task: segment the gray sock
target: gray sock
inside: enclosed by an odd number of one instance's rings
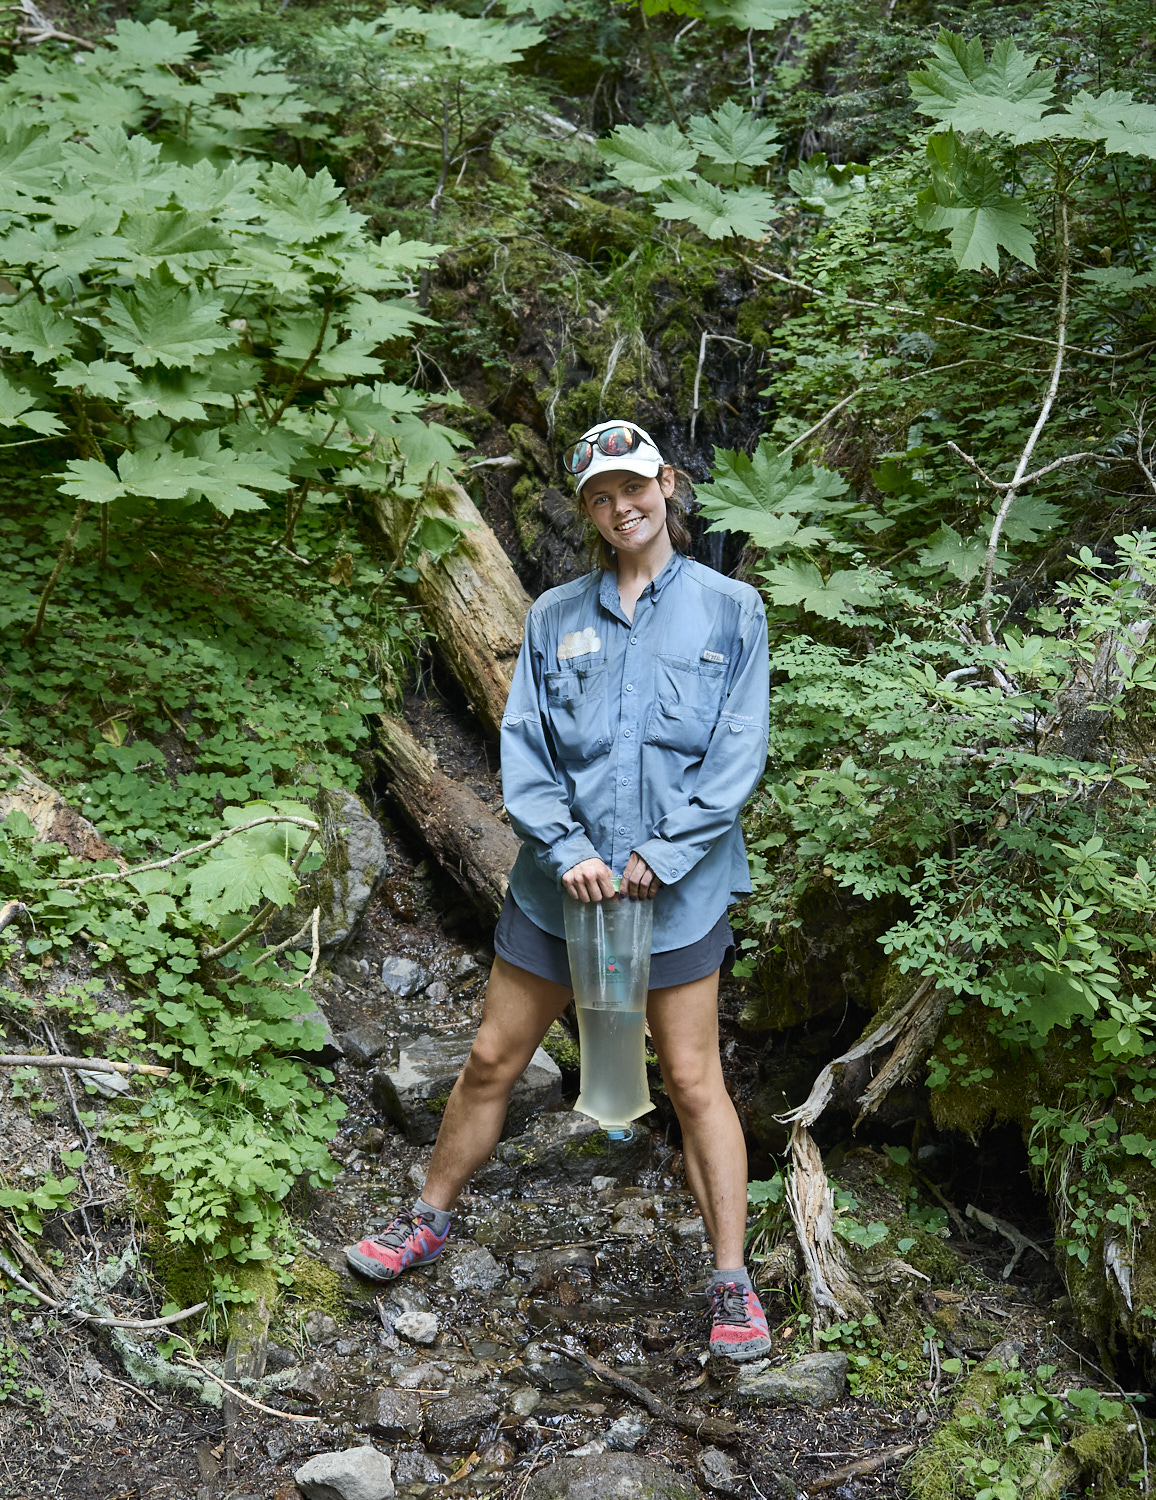
[[[713,1269],[708,1286],[708,1290],[712,1287],[728,1283],[733,1283],[744,1289],[754,1290],[749,1274],[745,1267],[740,1267],[736,1269]]]
[[[451,1212],[438,1209],[427,1203],[419,1197],[413,1205],[412,1212],[416,1215],[420,1214],[425,1221],[430,1224],[435,1234],[440,1237],[446,1233],[452,1217]]]

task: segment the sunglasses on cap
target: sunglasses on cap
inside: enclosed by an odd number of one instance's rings
[[[568,472],[576,477],[581,474],[590,466],[596,451],[608,457],[625,457],[650,441],[641,430],[628,423],[615,423],[605,428],[593,437],[583,437],[564,453],[563,462]]]

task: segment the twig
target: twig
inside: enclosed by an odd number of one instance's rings
[[[269,419],[266,427],[271,428],[278,423],[303,382],[306,372],[322,349],[333,308],[332,301],[328,299],[324,304],[321,324],[313,348],[292,375],[283,400]]]
[[[321,1416],[311,1416],[288,1413],[266,1405],[242,1393],[209,1370],[193,1356],[190,1344],[188,1352],[181,1351],[178,1356],[181,1363],[195,1368],[233,1397],[238,1400],[266,1414],[299,1423],[314,1424],[322,1421]]]
[[[863,385],[834,405],[815,423],[808,429],[784,448],[780,456],[785,455],[804,442],[818,431],[837,414],[859,396],[872,387]]]
[[[302,988],[315,974],[318,966],[320,954],[319,928],[321,908],[317,906],[313,911],[311,920],[312,934],[312,956],[308,970],[295,987]]]
[[[978,611],[981,634],[988,645],[995,643],[990,621],[991,601],[994,582],[994,569],[1003,525],[1019,490],[1025,481],[1027,467],[1039,437],[1051,414],[1063,369],[1067,335],[1070,264],[1070,246],[1067,201],[1061,196],[1058,204],[1061,235],[1059,260],[1060,274],[1058,298],[1056,351],[1045,397],[1035,424],[1028,438],[993,523],[985,557],[983,590]]]
[[[54,568],[41,593],[36,616],[22,638],[22,645],[29,646],[37,639],[43,626],[47,606],[70,559],[78,532],[90,505],[89,501],[81,499],[74,512],[70,527],[61,545]]]
[[[28,18],[28,24],[18,24],[17,35],[25,37],[33,46],[48,40],[57,40],[66,41],[90,51],[95,51],[95,43],[88,39],[58,29],[40,10],[33,0],[20,0],[20,4],[9,7]]]
[[[1019,482],[1021,487],[1033,483],[1060,468],[1073,463],[1088,461],[1108,463],[1115,461],[1111,456],[1090,452],[1082,452],[1063,456],[1034,472],[1023,477]],[[994,480],[984,471],[973,457],[965,452],[953,441],[949,441],[947,446],[982,478],[993,490],[1005,492],[1013,487],[1013,481],[1003,482]]]
[[[170,1326],[185,1320],[206,1309],[209,1303],[203,1301],[187,1309],[160,1318],[147,1320],[120,1319],[89,1314],[68,1306],[66,1301],[61,1301],[49,1296],[32,1283],[26,1280],[4,1254],[0,1251],[0,1270],[20,1287],[34,1296],[37,1300],[63,1317],[73,1318],[96,1327],[116,1327],[137,1330],[147,1330]]]
[[[21,1067],[34,1067],[64,1069],[102,1073],[133,1074],[142,1074],[159,1077],[169,1077],[172,1069],[151,1064],[119,1062],[62,1055],[36,1055],[0,1054],[0,1067],[8,1068]]]
[[[814,1494],[834,1487],[849,1478],[873,1472],[905,1457],[915,1451],[918,1445],[914,1444],[904,1444],[869,1455],[822,1477],[808,1486],[808,1493]]]
[[[231,939],[215,948],[202,949],[202,957],[209,959],[219,958],[234,950],[256,932],[264,927],[281,904],[270,899],[249,923]],[[291,867],[291,875],[296,876],[316,836],[316,824]]]
[[[119,871],[101,873],[62,882],[66,886],[80,886],[99,881],[129,879],[138,874],[171,867],[184,859],[213,850],[233,836],[263,825],[284,823],[306,829],[315,834],[320,831],[320,825],[311,820],[279,814],[264,816],[236,826],[201,844],[179,852],[163,860],[154,861]]]
[[[656,1418],[705,1441],[728,1443],[737,1442],[741,1430],[733,1423],[710,1417],[698,1419],[677,1410],[648,1389],[621,1375],[580,1349],[544,1343],[542,1347],[565,1358],[578,1362],[601,1380],[626,1394],[639,1403]]]
[[[699,354],[694,383],[691,419],[689,432],[690,442],[694,441],[697,418],[700,408],[700,387],[706,352],[707,343],[712,340],[726,342],[748,348],[753,347],[749,343],[722,334],[712,334],[704,330],[701,336]]]
[[[965,1211],[967,1217],[973,1219],[991,1232],[998,1234],[1007,1240],[1014,1248],[1015,1253],[1002,1272],[1002,1279],[1007,1280],[1024,1252],[1029,1248],[1036,1251],[1045,1261],[1051,1261],[1048,1253],[1014,1226],[978,1208],[974,1205],[968,1204]]]

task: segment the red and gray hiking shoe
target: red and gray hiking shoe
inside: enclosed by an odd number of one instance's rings
[[[367,1238],[345,1249],[346,1259],[353,1268],[372,1279],[384,1282],[392,1281],[410,1267],[430,1263],[440,1255],[449,1236],[449,1227],[442,1236],[436,1235],[431,1225],[419,1214],[402,1210],[380,1235]]]
[[[712,1354],[722,1355],[736,1361],[744,1361],[765,1355],[771,1347],[766,1318],[757,1295],[752,1288],[729,1282],[711,1285],[708,1292],[712,1322],[709,1347]]]

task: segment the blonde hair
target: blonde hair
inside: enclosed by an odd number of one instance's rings
[[[689,508],[695,499],[693,483],[687,472],[665,463],[662,467],[672,469],[674,476],[674,488],[671,495],[666,498],[666,524],[674,551],[689,556],[692,542],[688,521]],[[589,557],[593,565],[608,571],[617,571],[617,550],[610,546],[593,525],[585,509],[582,493],[578,492],[575,498],[576,511],[588,528],[586,540]]]

